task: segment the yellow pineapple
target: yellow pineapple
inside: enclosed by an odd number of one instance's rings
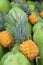
[[[42,10],[39,14],[42,19],[43,19],[43,12]]]
[[[4,31],[0,32],[0,42],[3,47],[6,47],[12,44],[13,43],[13,39],[9,32],[7,31]]]
[[[20,0],[21,3],[25,1],[26,0]]]
[[[34,14],[30,14],[32,15],[28,16],[28,20],[29,20],[31,24],[35,24],[37,22],[37,18]]]
[[[27,41],[22,42],[22,44],[20,44],[20,51],[30,60],[32,60],[38,57],[39,53],[39,49],[35,43],[31,40],[27,40]]]

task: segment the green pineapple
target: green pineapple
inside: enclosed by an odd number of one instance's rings
[[[21,43],[23,41],[29,39],[31,39],[31,34],[32,28],[30,24],[29,22],[28,24],[27,16],[24,12],[24,10],[23,12],[20,8],[16,7],[18,8],[13,8],[13,11],[12,9],[8,15],[7,14],[5,25],[6,30],[8,30],[14,37],[15,42]],[[17,10],[16,11],[16,9],[17,9]],[[12,12],[14,13],[11,13]]]

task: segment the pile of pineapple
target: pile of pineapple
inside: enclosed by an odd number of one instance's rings
[[[0,65],[43,65],[43,10],[42,10],[39,2],[28,1],[24,0],[15,0],[12,2],[11,3],[7,0],[0,0]]]

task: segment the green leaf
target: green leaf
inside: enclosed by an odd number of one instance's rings
[[[14,54],[18,54],[16,53],[20,52],[19,49],[19,44],[17,42],[11,49],[10,51],[14,53]]]
[[[11,32],[14,37],[16,43],[17,40],[20,44],[23,40],[24,41],[27,39],[31,39],[31,32],[32,28],[31,30],[31,25],[32,24],[28,23],[27,16],[24,12],[24,10],[23,12],[20,8],[16,7],[12,9],[11,10],[7,16],[6,20],[5,24],[6,23],[5,25],[7,30]],[[19,11],[16,10],[17,8],[18,10]],[[11,13],[12,12],[14,13]],[[7,24],[9,25],[6,25]],[[10,27],[9,28],[9,26],[10,26]]]

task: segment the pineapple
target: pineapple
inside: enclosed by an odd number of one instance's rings
[[[38,57],[39,53],[39,49],[35,43],[31,40],[27,40],[21,43],[23,44],[20,44],[20,51],[30,60],[32,60]]]
[[[37,18],[33,13],[28,17],[28,21],[29,20],[31,24],[33,24],[37,23]]]
[[[35,14],[31,13],[31,12],[28,8],[27,4],[23,3],[20,4],[22,5],[20,5],[23,10],[25,11],[28,16],[28,19],[31,24],[35,24],[37,21],[37,16],[36,18]]]
[[[27,0],[20,0],[21,3],[25,2]]]
[[[43,19],[43,12],[42,10],[39,14],[42,19]]]
[[[43,11],[41,7],[39,2],[36,2],[36,7],[39,13],[39,15],[43,20]]]
[[[0,44],[4,47],[6,47],[12,44],[13,42],[13,41],[12,37],[8,31],[4,31],[0,32]]]

